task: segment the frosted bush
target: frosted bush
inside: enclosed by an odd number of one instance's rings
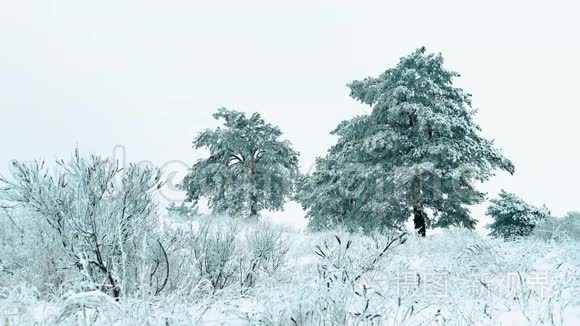
[[[144,245],[154,233],[157,219],[155,192],[160,186],[158,170],[134,165],[121,169],[116,162],[96,156],[83,157],[76,151],[69,163],[60,159],[55,168],[48,167],[46,163],[38,161],[27,163],[13,161],[11,167],[11,178],[1,178],[0,183],[3,187],[0,197],[10,207],[19,209],[24,215],[33,218],[29,232],[39,235],[44,243],[52,242],[58,244],[59,252],[49,251],[48,257],[57,270],[70,274],[76,279],[75,284],[83,284],[84,290],[99,289],[116,297],[138,290],[139,280],[145,273],[162,273],[164,268],[150,268],[158,262],[150,260],[151,245]],[[162,246],[160,241],[153,241],[155,245]]]
[[[533,236],[540,239],[548,240],[565,241],[567,240],[580,241],[580,212],[570,212],[565,217],[561,218],[550,217],[539,223],[534,230]]]
[[[246,274],[249,279],[247,281],[251,283],[257,272],[262,271],[270,276],[286,265],[288,257],[289,245],[288,241],[284,234],[283,230],[268,223],[260,222],[246,233],[246,243],[248,250],[248,260],[250,263],[250,267]]]
[[[394,237],[377,237],[373,239],[355,235],[349,236],[339,232],[334,235],[326,234],[319,236],[319,243],[315,245],[314,252],[318,259],[315,273],[310,280],[308,277],[301,278],[305,283],[296,288],[285,288],[277,295],[264,299],[264,311],[248,315],[246,319],[250,325],[381,325],[390,317],[384,313],[387,306],[386,294],[380,287],[385,280],[380,272],[383,262],[395,247],[405,242],[405,235]]]
[[[195,261],[195,267],[201,278],[208,281],[215,290],[223,289],[234,281],[239,269],[239,267],[236,257],[239,252],[239,247],[237,238],[238,228],[238,224],[233,221],[226,219],[212,219],[206,218],[201,219],[197,229],[192,235],[191,243],[192,257]]]
[[[63,251],[59,244],[57,236],[45,228],[39,228],[35,218],[16,209],[0,209],[0,286],[4,284],[27,284],[36,288],[41,292],[50,293],[62,286],[69,275],[67,271],[60,268]]]

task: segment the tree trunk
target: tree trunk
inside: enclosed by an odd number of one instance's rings
[[[421,206],[414,206],[413,209],[414,220],[414,225],[415,231],[423,237],[427,236],[426,235],[426,220],[425,216],[426,214]]]
[[[254,194],[253,193],[250,197],[250,217],[253,218],[257,218],[258,214],[257,203],[257,196]]]
[[[114,279],[110,273],[109,273],[108,277],[112,287],[113,293],[113,297],[118,301],[121,295],[121,290]]]
[[[423,208],[422,199],[422,184],[420,176],[416,176],[414,180],[413,179],[413,184],[412,188],[414,204],[413,205],[413,216],[414,228],[417,233],[423,237],[427,236],[426,235],[426,214]]]
[[[250,204],[249,202],[250,208],[250,218],[257,218],[258,216],[258,197],[257,195],[253,190],[250,196]],[[252,182],[256,182],[255,178],[257,171],[255,164],[252,163],[251,168],[251,170]]]

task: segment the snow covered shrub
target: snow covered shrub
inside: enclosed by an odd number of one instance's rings
[[[50,304],[39,302],[40,295],[38,291],[27,286],[23,285],[5,284],[11,287],[0,287],[0,324],[8,326],[25,325],[51,325],[41,320],[52,317],[51,312],[55,310]]]
[[[0,179],[4,188],[0,195],[1,199],[34,218],[35,227],[43,230],[44,236],[53,237],[60,248],[60,255],[52,258],[58,270],[65,270],[83,281],[76,281],[86,290],[100,290],[116,297],[138,290],[143,275],[149,273],[162,275],[168,268],[156,266],[158,259],[151,259],[152,245],[162,246],[160,242],[151,239],[157,219],[155,193],[160,186],[158,169],[134,165],[121,169],[116,162],[93,155],[81,158],[77,149],[70,161],[58,160],[55,169],[48,168],[45,162],[38,161],[27,163],[12,161],[10,179]]]
[[[239,245],[236,237],[239,230],[238,225],[235,221],[223,218],[205,218],[200,220],[197,230],[192,230],[192,237],[190,241],[192,257],[195,261],[195,267],[201,278],[207,281],[211,284],[214,291],[223,289],[234,281],[238,271],[238,263],[235,259],[239,253]]]
[[[63,257],[63,251],[59,244],[57,236],[45,228],[39,228],[35,218],[17,209],[0,208],[0,286],[6,284],[26,284],[44,293],[59,289],[66,279],[67,271],[60,268],[59,257]]]
[[[562,228],[569,238],[574,239],[572,240],[580,241],[580,212],[574,211],[567,214],[562,221]]]
[[[254,287],[259,277],[273,276],[287,261],[286,254],[289,248],[281,230],[269,224],[260,222],[242,223],[234,218],[219,216],[200,216],[194,220],[186,221],[179,221],[163,228],[162,240],[167,244],[166,248],[171,269],[168,282],[167,289],[171,293],[175,292],[187,297],[197,297],[201,294],[205,296],[209,295],[222,294],[224,289],[237,286],[248,287]]]
[[[246,234],[246,242],[252,265],[252,271],[255,272],[261,270],[271,275],[284,266],[287,261],[287,256],[289,249],[289,245],[288,241],[285,237],[282,229],[265,222],[260,222]]]
[[[100,317],[111,323],[115,319],[110,315],[122,314],[122,311],[118,303],[111,297],[100,291],[91,291],[71,295],[62,302],[59,314],[55,321],[56,324],[61,325],[66,319],[73,319],[75,324],[89,325],[89,320],[95,320]]]
[[[532,235],[536,238],[546,240],[554,240],[559,241],[567,237],[563,229],[562,231],[562,224],[559,218],[555,217],[550,217],[538,223],[538,225],[533,229]]]
[[[525,202],[515,194],[506,192],[502,190],[497,198],[491,200],[491,204],[488,208],[486,214],[493,218],[494,222],[487,227],[492,230],[490,235],[495,237],[514,238],[514,237],[529,236],[532,232],[535,226],[541,221],[550,216],[550,212],[545,207],[539,208],[530,205]]]
[[[295,285],[291,288],[281,290],[264,302],[264,311],[247,315],[247,319],[250,325],[383,325],[391,319],[386,310],[388,298],[382,272],[384,261],[394,248],[405,242],[406,234],[393,237],[370,238],[344,234],[328,235],[324,234],[321,243],[314,246],[315,254],[318,258],[313,277],[301,277],[300,286]]]
[[[580,241],[580,212],[569,212],[566,216],[562,218],[550,217],[543,220],[537,225],[533,232],[534,237],[541,239],[561,241],[568,240]]]

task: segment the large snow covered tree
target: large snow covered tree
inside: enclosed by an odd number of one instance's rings
[[[318,160],[315,172],[303,180],[297,197],[307,211],[311,226],[322,227],[329,224],[343,223],[368,229],[401,226],[412,214],[416,231],[424,236],[428,226],[462,226],[473,229],[477,221],[470,216],[468,206],[482,202],[485,195],[474,188],[474,181],[486,181],[497,168],[513,173],[513,164],[498,151],[492,142],[481,137],[479,127],[473,120],[475,111],[471,107],[470,95],[461,89],[453,86],[453,78],[460,75],[443,67],[443,57],[439,54],[427,54],[424,47],[401,59],[397,66],[384,72],[377,78],[369,78],[349,84],[351,97],[372,107],[371,112],[340,124],[333,132],[339,139],[325,157]]]
[[[493,223],[487,226],[491,231],[490,235],[496,237],[512,238],[526,236],[530,235],[538,223],[550,217],[551,213],[546,207],[538,208],[527,203],[515,194],[506,192],[502,189],[497,198],[490,200],[491,205],[487,209],[486,214],[494,219]]]
[[[279,128],[265,122],[259,114],[255,113],[247,117],[245,113],[221,108],[214,115],[214,119],[223,120],[223,126],[213,130],[205,130],[193,140],[194,149],[207,148],[210,153],[209,157],[196,162],[184,180],[183,186],[187,193],[187,201],[196,204],[201,197],[206,197],[210,207],[214,213],[256,217],[262,209],[281,210],[287,198],[292,194],[298,171],[298,153],[293,150],[289,141],[281,140],[282,133]]]

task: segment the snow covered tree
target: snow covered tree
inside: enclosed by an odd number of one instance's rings
[[[215,120],[223,120],[224,125],[214,130],[207,130],[199,134],[193,141],[194,148],[207,148],[210,152],[210,156],[195,163],[184,180],[183,186],[187,193],[187,201],[196,204],[202,195],[208,199],[210,208],[217,214],[226,213],[231,215],[257,217],[259,211],[264,209],[275,210],[282,209],[287,197],[293,193],[295,181],[298,174],[298,153],[293,150],[289,141],[281,140],[282,133],[279,128],[265,122],[259,114],[255,113],[248,117],[245,113],[221,108],[214,115]]]
[[[334,222],[349,220],[349,224],[373,227],[402,225],[412,214],[416,231],[424,236],[428,226],[462,226],[473,229],[477,221],[470,216],[468,206],[482,202],[485,196],[474,188],[474,181],[486,181],[497,168],[513,173],[513,164],[498,151],[492,142],[481,137],[479,127],[473,120],[475,110],[471,109],[470,95],[453,85],[453,78],[460,75],[444,68],[442,55],[427,54],[425,48],[420,48],[410,55],[402,58],[397,66],[386,71],[377,78],[369,78],[349,84],[351,97],[372,107],[372,112],[341,123],[333,133],[339,137],[337,144],[331,148],[326,156],[317,162],[316,171],[304,180],[297,198],[308,212],[312,225],[323,225],[329,221]]]
[[[490,200],[491,204],[488,208],[486,214],[494,219],[494,222],[487,227],[491,230],[490,235],[496,237],[512,238],[516,237],[529,236],[532,232],[538,223],[551,216],[548,209],[544,207],[538,208],[528,204],[516,195],[502,190],[499,194],[497,198]]]
[[[339,225],[353,231],[361,229],[366,232],[379,229],[396,229],[401,227],[401,223],[408,218],[405,207],[397,200],[396,192],[386,189],[391,186],[384,177],[384,169],[379,165],[367,164],[361,161],[354,161],[342,155],[345,146],[350,146],[352,151],[362,149],[361,143],[350,138],[354,135],[348,133],[357,129],[352,127],[367,117],[358,117],[350,121],[342,123],[333,133],[339,135],[339,143],[331,148],[327,156],[317,159],[316,168],[313,173],[300,179],[296,199],[306,209],[309,220],[309,227],[315,230],[327,229]]]

